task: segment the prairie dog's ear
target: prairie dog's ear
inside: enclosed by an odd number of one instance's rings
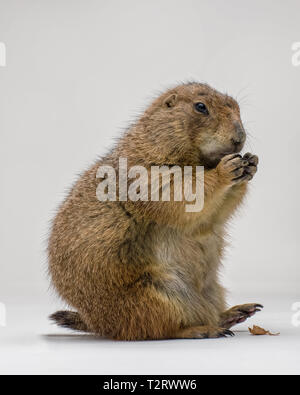
[[[164,100],[164,107],[171,108],[175,106],[177,102],[177,96],[178,98],[177,94],[174,93],[170,95]]]

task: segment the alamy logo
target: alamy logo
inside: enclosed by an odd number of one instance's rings
[[[6,65],[6,47],[4,43],[0,42],[0,67],[5,67]]]
[[[292,306],[292,311],[296,311],[295,312],[292,317],[292,325],[296,327],[300,327],[300,302],[295,302]]]
[[[193,170],[193,166],[184,166],[183,169],[179,166],[151,166],[150,171],[142,166],[134,166],[128,169],[127,158],[119,158],[119,166],[118,171],[113,167],[109,165],[99,166],[96,177],[102,179],[99,183],[97,189],[96,194],[99,201],[127,201],[128,199],[132,201],[150,201],[154,202],[163,201],[184,201],[190,203],[185,205],[185,212],[200,212],[204,204],[204,170],[203,166],[196,166]]]
[[[292,56],[292,65],[296,67],[299,66],[300,66],[300,42],[296,42],[292,44],[292,51],[294,52]]]
[[[0,303],[0,327],[5,327],[6,325],[6,307],[4,303]]]

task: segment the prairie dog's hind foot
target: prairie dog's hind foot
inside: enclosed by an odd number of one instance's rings
[[[229,336],[233,338],[234,334],[234,333],[228,329],[227,328],[223,328],[207,326],[195,326],[187,328],[186,328],[179,331],[174,335],[174,338],[183,339],[199,339],[220,338]]]
[[[220,325],[225,328],[230,328],[245,321],[249,318],[256,314],[256,313],[261,311],[264,307],[260,304],[245,304],[243,305],[237,305],[226,311],[222,314],[221,319]]]

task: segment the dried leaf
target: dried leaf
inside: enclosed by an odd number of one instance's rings
[[[281,334],[279,333],[274,334],[269,331],[266,330],[258,326],[255,326],[254,324],[253,328],[248,328],[250,333],[253,335],[258,336],[262,335],[277,336]]]

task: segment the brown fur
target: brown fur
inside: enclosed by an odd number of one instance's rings
[[[204,84],[192,83],[179,86],[158,97],[135,124],[128,131],[109,155],[99,161],[81,176],[60,208],[54,221],[49,242],[49,269],[54,286],[61,297],[79,312],[57,312],[51,317],[59,324],[73,329],[84,330],[111,338],[126,340],[217,337],[231,334],[228,328],[242,320],[243,309],[226,312],[225,293],[217,278],[224,247],[225,225],[245,196],[248,182],[256,171],[257,157],[249,154],[243,157],[236,155],[242,148],[245,140],[238,104],[231,97],[222,94]],[[141,164],[149,170],[151,165],[205,165],[205,202],[203,210],[198,213],[186,213],[185,202],[131,202],[100,202],[95,195],[99,179],[95,179],[98,167],[103,164],[114,166],[117,170],[119,157],[128,158],[128,167]],[[194,107],[195,102],[204,102],[209,111],[208,115],[197,112]],[[251,304],[244,316],[249,316],[258,305]],[[239,134],[239,144],[234,142]]]

